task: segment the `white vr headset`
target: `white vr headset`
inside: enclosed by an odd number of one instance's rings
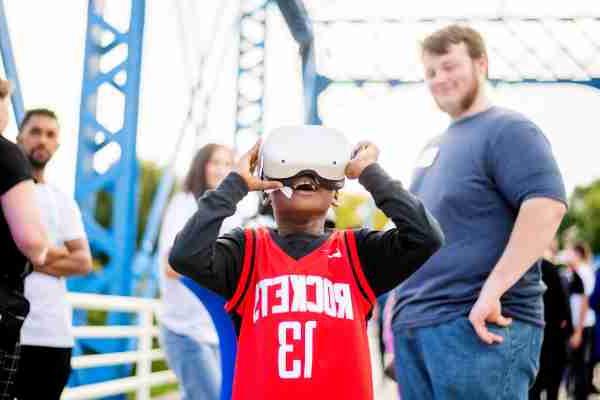
[[[260,157],[259,176],[264,179],[281,181],[285,186],[290,186],[291,179],[300,176],[308,175],[314,178],[317,184],[331,190],[337,190],[343,187],[345,180],[345,169],[351,158],[352,146],[343,133],[333,129],[314,125],[303,125],[278,128],[271,132],[264,141],[261,147]]]

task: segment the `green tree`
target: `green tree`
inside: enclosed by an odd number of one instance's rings
[[[149,214],[163,171],[156,163],[149,161],[141,161],[140,166],[138,201],[139,211],[138,210],[137,244],[139,247],[144,230],[146,226]]]
[[[136,244],[139,245],[146,225],[150,210],[163,170],[155,162],[142,160],[140,163],[140,171],[138,181],[138,216]],[[96,219],[101,226],[107,228],[111,225],[112,217],[112,196],[109,192],[103,191],[98,194],[95,213]]]
[[[148,217],[150,210],[160,179],[163,170],[153,162],[149,161],[141,161],[138,182],[138,199],[139,213],[137,235],[136,246],[139,246]],[[106,191],[98,192],[95,214],[96,219],[101,226],[108,228],[111,226],[112,216],[112,207],[113,201],[112,194]],[[89,324],[96,325],[104,325],[107,313],[103,311],[92,311],[88,312]],[[94,252],[93,259],[94,268],[99,269],[108,262],[108,255]]]
[[[336,220],[336,226],[338,229],[357,228],[364,226],[367,222],[371,222],[373,227],[376,229],[381,229],[387,224],[388,219],[382,211],[377,208],[372,215],[373,221],[366,221],[364,213],[361,213],[361,208],[368,207],[369,197],[365,194],[361,194],[345,192],[341,192],[339,199],[339,206],[334,209]]]
[[[592,248],[593,252],[596,253],[600,251],[600,180],[597,180],[587,186],[577,187],[574,191],[569,200],[569,209],[560,227],[559,232],[561,234],[568,230],[575,230],[577,238],[588,242]]]

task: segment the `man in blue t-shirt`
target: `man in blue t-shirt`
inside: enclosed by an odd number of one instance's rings
[[[525,399],[537,372],[542,339],[543,313],[542,295],[544,290],[538,261],[554,236],[566,210],[563,181],[547,140],[538,127],[521,114],[491,105],[484,89],[488,68],[485,46],[479,33],[468,27],[453,25],[431,34],[421,45],[426,82],[439,108],[451,116],[452,122],[444,134],[431,141],[420,154],[411,189],[438,220],[445,234],[446,243],[433,257],[398,288],[393,323],[395,337],[396,365],[403,400],[423,399]]]

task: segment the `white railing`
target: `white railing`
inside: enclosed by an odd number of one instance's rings
[[[152,361],[165,358],[162,350],[152,349],[152,339],[158,335],[158,329],[153,323],[158,304],[155,300],[139,298],[77,293],[68,293],[68,300],[74,309],[96,310],[128,312],[137,314],[137,325],[127,326],[78,326],[73,328],[75,338],[125,338],[132,337],[137,338],[137,351],[120,352],[72,357],[72,369],[78,369],[136,363],[136,372],[135,376],[65,389],[60,400],[76,400],[89,399],[131,392],[135,392],[137,400],[150,400],[150,390],[152,386],[176,382],[176,378],[172,371],[151,372]]]

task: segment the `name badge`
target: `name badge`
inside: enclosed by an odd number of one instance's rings
[[[417,162],[417,168],[425,168],[429,167],[433,164],[437,157],[439,152],[439,147],[431,147],[424,150],[423,151],[419,157],[419,158]]]

